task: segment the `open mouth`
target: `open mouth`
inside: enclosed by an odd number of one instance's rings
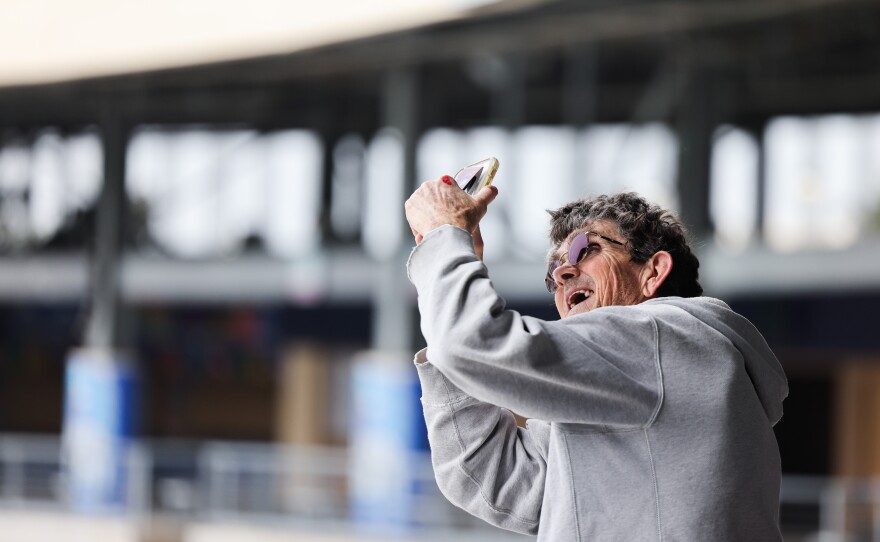
[[[569,310],[575,306],[585,301],[590,298],[593,292],[588,290],[579,290],[574,292],[569,296],[568,301],[568,306]]]

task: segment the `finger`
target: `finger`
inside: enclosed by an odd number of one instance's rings
[[[477,202],[483,205],[487,206],[497,197],[498,191],[497,187],[493,185],[489,185],[480,190],[474,197]]]
[[[458,187],[458,185],[453,178],[447,175],[443,175],[440,179],[443,183],[454,187]]]

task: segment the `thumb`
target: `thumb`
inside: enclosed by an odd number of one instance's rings
[[[498,188],[493,185],[489,185],[480,190],[474,197],[477,202],[487,207],[497,196],[498,192]]]

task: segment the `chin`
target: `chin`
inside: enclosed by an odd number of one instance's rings
[[[568,316],[572,316],[589,312],[596,307],[583,303],[573,307],[566,313],[566,317]]]

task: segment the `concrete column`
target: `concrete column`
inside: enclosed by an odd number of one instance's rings
[[[526,84],[528,61],[524,53],[517,52],[504,55],[503,60],[506,71],[506,76],[504,80],[496,83],[492,97],[491,108],[491,117],[494,122],[509,129],[514,129],[523,125],[525,121],[527,93]]]
[[[104,180],[97,207],[94,243],[90,273],[91,301],[83,348],[72,350],[67,360],[65,380],[65,407],[63,429],[65,470],[70,503],[76,509],[89,512],[122,511],[144,500],[138,496],[149,489],[137,486],[136,481],[144,478],[133,471],[131,440],[136,429],[139,382],[133,357],[121,349],[120,275],[126,202],[125,191],[125,159],[128,137],[128,131],[121,119],[112,114],[107,114],[101,124],[104,147]]]
[[[414,324],[414,309],[405,270],[405,262],[412,244],[410,231],[404,222],[406,229],[401,246],[379,266],[379,274],[374,285],[373,296],[374,315],[373,320],[372,349],[409,355],[415,343]],[[388,195],[397,199],[393,207],[403,214],[403,204],[414,188],[415,170],[415,152],[417,132],[418,75],[412,68],[400,68],[391,71],[386,77],[383,101],[383,124],[399,131],[402,136],[403,151],[403,189],[399,191],[389,190]]]
[[[413,505],[422,497],[414,478],[418,470],[418,456],[412,453],[426,448],[426,433],[417,429],[421,415],[418,382],[411,360],[416,339],[413,291],[406,277],[405,262],[413,243],[411,233],[404,220],[400,227],[407,229],[396,247],[388,247],[373,283],[373,319],[372,350],[356,357],[352,374],[352,411],[354,415],[350,437],[349,494],[352,518],[360,523],[399,530],[413,523],[419,509]],[[414,187],[417,128],[418,76],[412,68],[398,68],[387,74],[383,103],[383,125],[400,133],[403,145],[402,186],[388,186],[386,197],[396,199],[388,208],[401,215],[386,218],[395,221],[404,214],[403,203]],[[357,270],[353,270],[353,279],[357,280]]]
[[[95,234],[90,273],[90,311],[85,336],[85,346],[92,348],[109,348],[120,344],[120,274],[123,238],[124,217],[126,208],[125,185],[125,158],[129,132],[120,118],[112,115],[106,115],[101,127],[104,150],[104,177],[96,214]]]
[[[709,185],[712,138],[715,127],[715,114],[713,98],[713,80],[710,74],[695,68],[691,68],[679,103],[677,125],[679,141],[678,188],[681,216],[693,236],[699,239],[705,239],[713,231],[709,213]]]
[[[580,128],[589,125],[595,120],[597,77],[595,44],[579,44],[570,47],[565,51],[564,78],[564,90],[562,108],[562,122]]]

